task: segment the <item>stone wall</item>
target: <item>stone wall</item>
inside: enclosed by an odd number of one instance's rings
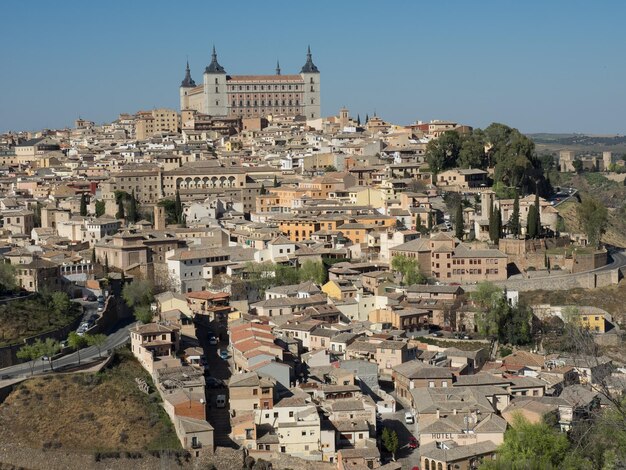
[[[551,275],[543,277],[514,279],[493,283],[511,290],[525,291],[538,290],[566,290],[578,288],[590,289],[618,284],[622,277],[621,269],[613,269],[605,271],[580,273],[578,274]],[[475,290],[475,286],[462,286],[467,291]]]
[[[77,328],[82,319],[82,315],[80,315],[72,322],[64,327],[27,338],[22,342],[6,346],[0,348],[0,368],[9,367],[24,362],[26,362],[15,357],[17,352],[24,344],[31,344],[38,339],[44,340],[48,338],[53,338],[59,341],[66,339],[69,333]]]

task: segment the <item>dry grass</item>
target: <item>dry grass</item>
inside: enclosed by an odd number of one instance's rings
[[[601,239],[601,242],[618,247],[626,248],[626,223],[618,212],[609,212],[609,217],[607,229]],[[559,213],[564,220],[567,230],[578,234],[583,232],[581,223],[577,213],[577,209],[578,203],[570,202],[565,202],[557,207]]]
[[[137,388],[134,377],[141,377],[151,384],[150,378],[128,351],[124,349],[116,358],[112,366],[97,374],[83,374],[40,377],[28,380],[19,386],[0,407],[0,442],[20,443],[32,448],[59,448],[74,451],[96,452],[109,451],[133,451],[167,449],[179,449],[180,445],[169,419],[160,405],[160,398],[154,389],[149,397]]]
[[[595,289],[584,289],[580,288],[569,290],[555,290],[553,291],[543,290],[520,292],[520,300],[528,305],[539,304],[566,305],[592,306],[604,309],[611,314],[616,321],[623,325],[626,321],[626,284],[623,280],[619,285],[608,286]]]

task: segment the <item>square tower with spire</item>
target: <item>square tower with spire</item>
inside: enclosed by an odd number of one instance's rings
[[[310,46],[307,50],[306,61],[299,74],[283,75],[277,60],[275,75],[228,75],[223,67],[219,64],[214,47],[210,64],[204,69],[203,84],[197,86],[192,78],[188,62],[185,73],[185,77],[180,86],[180,110],[192,110],[213,116],[240,117],[265,117],[271,115],[294,116],[302,116],[309,120],[321,117],[320,86],[320,72],[313,62]]]

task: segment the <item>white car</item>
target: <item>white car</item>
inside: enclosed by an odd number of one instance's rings
[[[405,415],[405,423],[408,424],[414,424],[415,422],[413,414],[410,412],[406,412]]]

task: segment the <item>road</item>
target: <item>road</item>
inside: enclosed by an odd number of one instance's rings
[[[101,348],[101,352],[94,346],[88,347],[80,350],[80,362],[83,363],[96,359],[100,355],[105,356],[107,350],[111,350],[127,342],[129,338],[129,330],[135,323],[129,324],[127,322],[116,325],[108,336],[106,342]],[[31,364],[35,363],[33,370],[35,375],[50,371],[50,366],[47,361],[38,360],[27,362],[6,368],[0,369],[0,376],[2,380],[13,379],[31,375]],[[79,353],[75,352],[54,360],[52,364],[55,370],[71,367],[79,364]]]

